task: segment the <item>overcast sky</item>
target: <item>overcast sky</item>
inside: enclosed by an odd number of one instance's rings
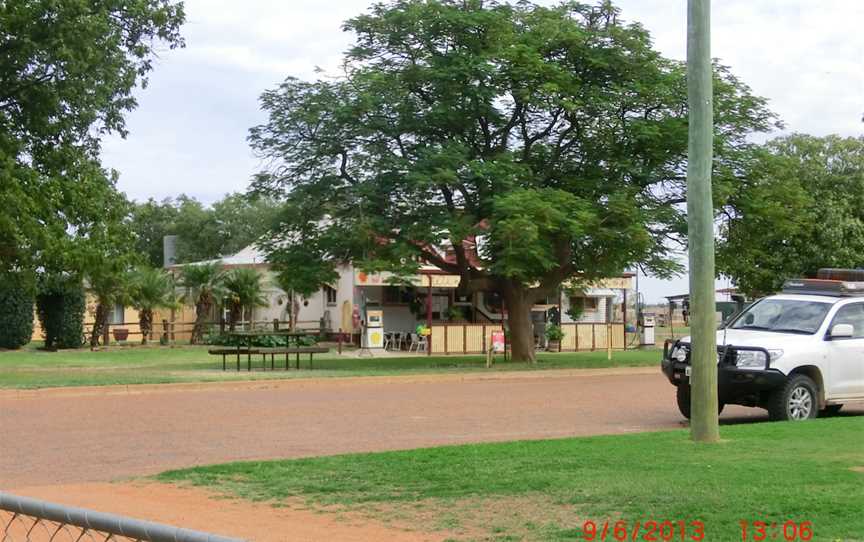
[[[261,166],[246,144],[247,129],[265,119],[257,104],[261,91],[275,86],[287,76],[313,79],[316,66],[334,72],[353,37],[340,29],[343,21],[364,11],[370,3],[362,0],[186,0],[187,22],[183,31],[187,44],[186,49],[161,52],[147,89],[138,92],[139,108],[128,116],[129,138],[109,138],[104,145],[104,164],[120,171],[119,188],[134,200],[160,199],[184,193],[209,203],[229,192],[244,191],[252,174]],[[766,96],[791,133],[860,135],[864,98],[864,0],[714,0],[713,5],[713,55],[726,64],[759,95]],[[641,22],[652,34],[656,48],[668,58],[685,58],[686,0],[617,0],[624,20]],[[669,294],[687,292],[686,279],[662,282],[648,278],[641,281],[649,302]]]

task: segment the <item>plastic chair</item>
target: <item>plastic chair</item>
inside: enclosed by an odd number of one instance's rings
[[[410,342],[408,348],[408,352],[415,351],[420,352],[420,344],[419,335],[415,333],[410,333],[408,334]]]

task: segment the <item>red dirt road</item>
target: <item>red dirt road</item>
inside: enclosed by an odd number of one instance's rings
[[[276,508],[267,503],[256,503],[222,497],[197,488],[151,483],[90,483],[86,484],[51,486],[15,489],[17,494],[54,502],[179,526],[256,542],[314,541],[331,542],[365,542],[369,541],[406,542],[433,542],[453,539],[455,533],[445,531],[423,532],[395,522],[384,522],[348,512],[325,512],[309,509],[300,502],[295,501]],[[45,538],[33,537],[25,539],[34,542],[50,542]],[[10,540],[19,540],[15,535]]]
[[[655,368],[612,370],[554,371],[482,375],[334,379],[202,385],[120,387],[116,388],[44,390],[33,392],[0,392],[0,488],[108,481],[154,474],[169,469],[239,460],[285,458],[475,442],[533,439],[682,428],[682,419],[675,406],[673,390]],[[728,407],[723,419],[766,419],[762,410]]]

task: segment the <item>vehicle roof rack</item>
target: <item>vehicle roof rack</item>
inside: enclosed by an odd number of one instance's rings
[[[820,268],[817,273],[816,279],[846,281],[864,281],[864,269],[830,268]]]
[[[782,291],[783,293],[845,297],[848,296],[864,296],[864,281],[835,280],[821,279],[793,279],[785,282]]]

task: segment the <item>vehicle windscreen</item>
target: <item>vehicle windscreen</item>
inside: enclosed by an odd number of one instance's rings
[[[764,299],[745,310],[731,325],[730,329],[746,329],[805,334],[812,334],[817,331],[830,308],[832,304],[810,301],[775,299]]]

